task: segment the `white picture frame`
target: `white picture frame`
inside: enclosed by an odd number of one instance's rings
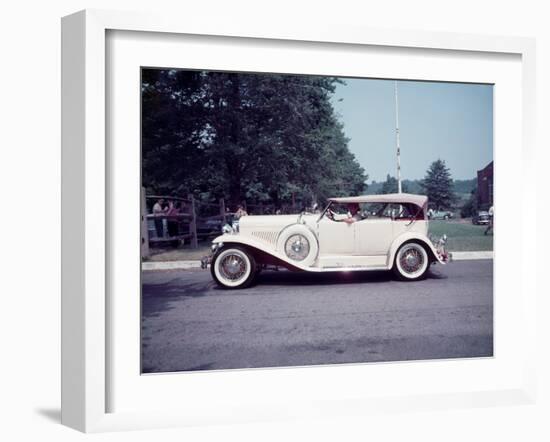
[[[108,375],[111,357],[106,331],[112,319],[108,301],[109,273],[108,246],[110,240],[108,168],[106,121],[108,117],[106,73],[107,54],[106,36],[109,31],[137,31],[179,35],[199,35],[293,42],[334,43],[341,45],[365,45],[386,48],[422,49],[472,52],[481,58],[486,54],[509,54],[521,57],[521,122],[521,146],[522,172],[525,176],[534,169],[535,45],[533,40],[525,38],[347,28],[323,24],[295,27],[278,24],[271,27],[250,23],[225,23],[196,19],[186,24],[176,17],[93,10],[87,10],[65,17],[62,22],[62,357],[62,422],[66,425],[87,432],[188,425],[221,422],[243,422],[256,420],[366,413],[382,409],[388,411],[495,405],[506,403],[532,403],[535,396],[535,339],[526,340],[526,350],[522,357],[522,380],[498,389],[478,389],[459,393],[441,392],[422,395],[394,395],[350,398],[334,392],[325,398],[319,397],[307,403],[297,401],[281,406],[251,408],[251,403],[239,404],[234,415],[222,417],[200,411],[192,416],[176,409],[159,411],[108,412],[108,395],[111,388]],[[523,312],[520,321],[525,336],[534,336],[536,309],[536,278],[522,278],[519,306]],[[536,254],[534,241],[520,241],[521,274],[528,273],[528,257]],[[522,206],[536,208],[536,194],[529,189],[521,189]],[[518,233],[519,239],[528,237],[524,221]],[[208,374],[203,374],[203,382],[208,382]],[[345,369],[331,366],[332,371]]]

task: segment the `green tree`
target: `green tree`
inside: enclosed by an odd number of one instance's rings
[[[398,182],[396,178],[387,174],[386,181],[383,182],[382,187],[377,193],[379,194],[383,194],[398,193]],[[402,182],[402,192],[406,193],[409,191],[407,183]]]
[[[232,205],[246,199],[249,203],[265,202],[280,205],[296,199],[300,204],[308,204],[314,199],[320,202],[330,196],[357,194],[365,189],[367,176],[350,151],[341,124],[336,117],[329,98],[340,80],[329,77],[229,73],[219,72],[163,70],[144,69],[142,73],[142,128],[143,183],[150,191],[163,192],[193,193],[203,199],[214,201],[222,196]]]
[[[450,209],[456,200],[453,190],[453,182],[449,168],[448,169],[444,161],[439,159],[431,163],[421,184],[424,192],[428,197],[430,206],[431,206],[438,210]]]
[[[471,191],[469,199],[466,202],[461,209],[461,217],[465,218],[474,216],[478,210],[478,204],[477,187]]]

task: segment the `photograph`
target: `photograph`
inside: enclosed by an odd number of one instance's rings
[[[307,74],[217,71],[167,67],[141,67],[141,197],[141,217],[141,328],[141,374],[240,369],[248,369],[494,357],[493,262],[494,217],[493,84],[442,82],[413,79],[336,77]]]

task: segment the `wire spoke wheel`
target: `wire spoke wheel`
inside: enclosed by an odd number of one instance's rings
[[[233,289],[248,287],[252,282],[256,273],[257,266],[253,257],[244,247],[237,246],[223,249],[213,258],[213,262],[211,266],[211,273],[217,284],[224,288]]]
[[[423,263],[423,257],[419,251],[411,248],[406,251],[406,252],[401,254],[400,259],[401,263],[401,267],[408,273],[414,273],[418,271],[422,267]]]
[[[429,265],[429,261],[427,253],[424,247],[417,243],[412,242],[404,244],[398,251],[395,262],[395,266],[394,268],[402,279],[412,280],[419,279],[425,275]]]
[[[310,251],[310,245],[308,239],[304,236],[300,234],[294,234],[288,238],[285,244],[285,252],[288,257],[293,260],[298,261],[302,261],[309,255]]]
[[[302,224],[293,224],[283,229],[278,236],[276,251],[282,254],[291,260],[299,263],[304,267],[311,267],[315,262],[319,253],[319,244],[316,235],[306,226]]]
[[[240,279],[245,274],[246,270],[246,264],[243,258],[237,254],[228,254],[221,260],[220,265],[220,271],[223,276],[228,279],[232,281],[236,281]]]

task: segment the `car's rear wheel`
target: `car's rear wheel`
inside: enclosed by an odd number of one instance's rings
[[[428,254],[424,246],[416,242],[409,242],[402,245],[397,251],[393,268],[394,273],[401,279],[410,281],[422,279],[426,274],[428,270],[430,262]]]
[[[216,283],[221,287],[228,289],[239,289],[248,287],[253,281],[256,275],[256,263],[253,256],[244,247],[238,246],[229,246],[223,248],[216,253],[211,264],[211,274]]]

